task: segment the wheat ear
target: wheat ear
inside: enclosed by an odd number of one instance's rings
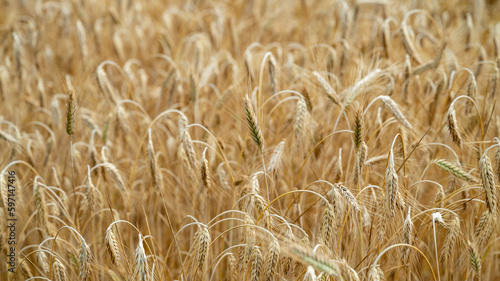
[[[151,133],[151,127],[148,131],[148,143],[146,147],[146,152],[148,164],[151,175],[153,181],[153,185],[156,190],[160,190],[162,186],[162,178],[160,170],[158,167],[158,164],[155,155],[155,151],[153,145]]]
[[[482,215],[476,227],[475,232],[476,243],[479,248],[482,248],[486,246],[495,230],[496,226],[497,217],[496,213],[492,213],[490,210],[486,210]]]
[[[91,258],[90,249],[83,238],[82,239],[79,254],[79,277],[81,281],[85,281],[89,279],[90,277],[90,262]]]
[[[149,276],[147,261],[147,259],[143,245],[143,238],[141,234],[139,234],[139,243],[137,249],[136,247],[135,256],[135,271],[134,275],[136,278],[136,280],[143,281],[150,281]]]
[[[380,281],[384,280],[384,274],[380,267],[377,265],[371,265],[369,269],[368,276],[368,280],[371,281]]]
[[[46,273],[46,274],[50,272],[50,268],[46,253],[41,249],[39,248],[36,255],[38,263],[40,264],[40,266],[44,273]]]
[[[266,255],[266,259],[263,280],[266,281],[272,281],[275,272],[277,267],[280,253],[280,246],[278,240],[273,238],[268,251]]]
[[[480,255],[479,255],[475,244],[469,241],[468,240],[468,244],[469,258],[470,264],[475,273],[479,280],[481,279],[481,259]]]
[[[459,128],[458,123],[456,117],[456,113],[453,107],[453,103],[452,103],[449,108],[447,114],[447,126],[453,141],[454,142],[460,147],[462,146],[463,138]]]
[[[460,227],[460,220],[458,216],[453,216],[453,218],[451,221],[450,225],[447,227],[447,231],[443,245],[441,253],[441,262],[445,262],[449,260],[451,256],[451,254],[454,249],[459,237]]]
[[[473,183],[477,180],[469,174],[464,171],[460,168],[447,161],[448,160],[438,159],[440,160],[435,160],[434,163],[439,167],[445,171],[451,174],[457,178],[463,180]]]
[[[203,154],[202,153],[201,166],[201,177],[203,185],[206,189],[210,189],[211,185],[211,180],[209,172],[209,165],[208,160],[206,156],[206,153],[208,148],[205,148]]]
[[[388,165],[386,169],[385,177],[386,193],[387,191],[386,198],[386,205],[387,211],[394,215],[394,209],[396,205],[396,199],[398,190],[397,189],[398,181],[398,177],[396,172],[395,167],[392,147],[389,154]]]
[[[320,234],[320,241],[328,247],[334,235],[334,225],[335,215],[334,206],[331,204],[327,203],[323,212],[322,219],[321,217]]]
[[[250,256],[251,262],[251,275],[250,280],[255,281],[259,281],[261,275],[263,263],[262,256],[262,254],[258,246],[253,246],[251,257]]]
[[[314,71],[313,74],[317,79],[320,83],[328,98],[333,102],[338,105],[340,105],[340,100],[337,94],[334,90],[328,83],[318,72]]]
[[[403,243],[411,245],[412,243],[412,235],[413,223],[411,219],[411,207],[408,207],[408,212],[403,225]],[[407,264],[408,262],[410,251],[410,247],[403,247],[402,250],[402,256],[403,264]]]
[[[248,96],[249,95],[246,95],[243,100],[244,100],[244,106],[245,114],[249,129],[253,140],[259,149],[262,154],[263,150],[264,142],[262,133],[258,123],[256,115],[251,102]]]
[[[68,280],[65,267],[58,258],[55,258],[54,264],[53,265],[54,271],[54,275],[55,281],[64,281]]]
[[[120,265],[121,257],[120,251],[118,245],[117,239],[113,232],[111,228],[108,228],[106,231],[105,242],[107,251],[110,257],[113,264],[117,266]]]
[[[400,109],[397,103],[388,96],[383,95],[378,97],[383,101],[384,104],[399,121],[406,127],[412,130],[412,126],[406,118]]]
[[[484,153],[481,157],[479,163],[479,170],[482,182],[482,185],[485,191],[485,199],[487,207],[490,211],[495,214],[497,205],[496,187],[494,179],[492,165],[489,157]]]

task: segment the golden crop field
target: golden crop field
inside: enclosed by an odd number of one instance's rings
[[[153,281],[226,280],[276,281],[285,280],[500,280],[500,223],[499,219],[500,147],[500,0],[405,1],[387,0],[57,0],[0,0],[0,280],[128,280]]]

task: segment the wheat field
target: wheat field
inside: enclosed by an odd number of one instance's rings
[[[500,233],[498,184],[500,180],[500,121],[497,99],[500,95],[500,2],[495,0],[451,1],[337,0],[205,0],[170,1],[150,0],[1,0],[0,7],[0,280],[208,280],[500,280]]]

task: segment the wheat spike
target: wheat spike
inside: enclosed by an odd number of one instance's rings
[[[340,278],[339,269],[335,264],[331,263],[320,256],[314,255],[303,249],[296,246],[291,246],[293,247],[289,250],[291,255],[297,260],[303,263],[305,263],[326,274],[333,277]]]
[[[331,204],[327,203],[324,210],[321,221],[320,230],[320,239],[322,243],[328,246],[330,243],[334,234],[334,225],[335,215],[334,206]]]
[[[186,171],[188,176],[192,181],[196,181],[197,179],[197,175],[195,171],[192,167],[187,156],[186,152],[182,143],[178,146],[177,153],[178,158],[181,160],[183,166]]]
[[[368,276],[368,280],[371,281],[381,281],[385,279],[384,276],[383,272],[379,266],[377,265],[371,265],[369,269]]]
[[[476,244],[480,249],[486,246],[495,230],[496,227],[497,217],[496,213],[492,213],[490,210],[486,210],[482,215],[476,227],[475,232]]]
[[[356,150],[359,151],[361,144],[363,140],[362,130],[363,126],[363,117],[362,112],[358,110],[355,114],[355,119],[353,131],[353,137]]]
[[[233,254],[229,254],[228,258],[229,274],[229,280],[232,281],[237,281],[238,279],[238,273],[237,269],[238,265],[237,266],[237,261]]]
[[[108,173],[115,182],[121,191],[125,191],[125,183],[122,178],[118,170],[114,164],[107,162],[106,162],[102,164],[104,166],[106,173]]]
[[[340,191],[342,195],[349,203],[354,209],[357,212],[361,212],[361,210],[357,201],[353,194],[350,192],[348,188],[340,184],[337,184],[336,186]]]
[[[93,211],[95,210],[98,204],[98,192],[97,188],[93,185],[91,178],[90,168],[88,165],[88,171],[87,176],[88,178],[86,186],[86,195],[85,193],[90,210]]]
[[[275,272],[277,267],[280,253],[280,247],[279,243],[277,239],[272,239],[272,241],[269,247],[269,249],[266,255],[265,264],[265,266],[263,278],[264,281],[272,281]]]
[[[150,281],[149,275],[149,271],[147,263],[147,260],[145,252],[143,245],[143,239],[142,235],[139,234],[139,243],[137,249],[136,247],[135,256],[135,270],[134,275],[136,279],[136,280],[143,281]]]
[[[278,170],[283,159],[282,160],[285,145],[285,141],[281,141],[275,149],[267,167],[267,172],[269,173],[273,173],[275,174]]]
[[[261,276],[262,268],[263,265],[262,254],[258,246],[253,246],[252,249],[251,258],[250,256],[251,264],[251,275],[250,280],[255,281],[259,281]]]
[[[456,113],[454,109],[452,103],[449,108],[447,114],[447,126],[450,133],[452,137],[453,142],[454,142],[460,147],[462,146],[463,138],[459,128],[458,123],[456,117]]]
[[[494,161],[494,173],[497,177],[498,180],[500,180],[500,140],[497,138],[495,138],[497,142],[499,145],[496,150]]]
[[[160,190],[162,187],[162,178],[160,169],[158,168],[158,164],[155,155],[155,151],[153,145],[151,134],[151,129],[149,129],[148,132],[148,143],[146,147],[146,153],[147,157],[148,165],[151,175],[153,181],[153,185],[156,190]]]
[[[196,257],[198,268],[198,270],[203,271],[203,267],[205,264],[208,254],[208,246],[210,243],[210,234],[207,227],[201,227],[198,231],[197,235],[195,235],[197,238],[196,245]]]
[[[256,214],[256,217],[259,217],[262,213],[262,217],[263,227],[266,228],[269,226],[270,222],[270,214],[268,209],[265,209],[266,205],[265,201],[263,197],[259,195],[254,195],[255,199],[254,201]]]
[[[409,206],[407,215],[404,221],[403,228],[403,243],[411,245],[412,243],[412,235],[413,223],[411,219],[411,206],[410,208]],[[403,264],[407,264],[408,262],[410,252],[410,248],[408,247],[403,247],[402,250],[402,256]]]
[[[300,141],[303,137],[305,133],[304,128],[307,127],[309,117],[308,116],[309,112],[308,114],[306,103],[303,98],[299,98],[297,102],[296,111],[294,117],[293,126],[296,139]]]
[[[469,241],[468,240],[468,244],[469,258],[470,264],[476,275],[480,280],[481,272],[481,259],[480,255],[479,255],[475,244]]]
[[[196,152],[194,149],[194,146],[190,135],[188,131],[186,129],[182,137],[182,142],[188,161],[189,164],[194,171],[198,171],[199,169],[198,168]]]
[[[443,245],[441,253],[441,262],[445,262],[448,261],[451,256],[452,252],[455,248],[459,235],[460,229],[460,220],[458,216],[454,216],[450,224],[447,228],[447,231]]]
[[[276,86],[277,82],[276,77],[276,59],[275,61],[274,56],[271,55],[269,58],[268,63],[268,71],[270,83],[271,94],[277,93],[276,92]]]
[[[37,178],[35,178],[33,190],[34,198],[37,211],[37,213],[38,221],[43,229],[49,233],[50,233],[48,219],[48,214],[46,202],[44,192],[42,189],[42,187],[38,182]]]
[[[485,201],[488,208],[492,214],[496,212],[497,203],[496,186],[494,180],[493,171],[490,159],[485,152],[481,157],[479,163],[479,170],[482,182],[482,185],[485,191]]]
[[[333,102],[338,105],[340,105],[340,100],[336,92],[335,91],[328,83],[318,72],[314,71],[313,74],[317,79],[320,83],[328,98]]]
[[[65,267],[58,258],[55,258],[54,264],[53,265],[54,271],[54,275],[55,281],[64,281],[68,280]]]
[[[71,138],[74,133],[75,123],[75,115],[76,107],[75,94],[74,90],[70,90],[68,94],[68,98],[66,106],[67,107],[66,120],[66,131],[67,133]]]
[[[500,57],[498,58],[497,59],[497,63],[495,63],[494,69],[492,74],[490,78],[489,85],[489,96],[494,98],[496,93],[498,81],[500,77],[500,69],[498,63],[500,59]]]
[[[79,262],[78,260],[80,270],[79,271],[79,277],[81,281],[85,281],[89,279],[90,277],[90,262],[91,258],[90,249],[83,238],[82,239],[79,254]]]
[[[203,184],[203,185],[206,189],[210,189],[211,185],[211,181],[209,171],[209,165],[206,155],[207,148],[205,148],[205,149],[202,156],[201,163],[201,177]]]
[[[309,112],[312,112],[312,108],[313,109],[311,100],[308,90],[304,88],[302,91],[302,95],[303,95],[306,102],[307,108]]]
[[[473,177],[464,171],[462,169],[443,159],[439,159],[434,161],[438,167],[451,174],[457,178],[463,180],[473,183],[477,182],[476,181]]]
[[[49,264],[46,253],[43,250],[39,249],[38,250],[36,256],[39,264],[44,273],[49,273],[50,269]]]
[[[239,253],[238,259],[238,263],[241,269],[245,268],[249,260],[251,253],[251,246],[255,243],[256,237],[256,235],[254,227],[254,222],[252,218],[248,215],[245,215],[244,223],[245,227],[244,226],[243,234],[241,240],[241,244],[245,244],[246,246],[244,248],[240,248]]]
[[[119,266],[120,264],[121,259],[121,255],[119,249],[117,240],[111,228],[108,228],[106,232],[105,241],[107,251],[110,256],[111,260],[114,265]]]
[[[255,112],[253,108],[253,106],[247,94],[245,96],[243,100],[244,102],[244,107],[246,119],[248,124],[253,141],[254,141],[262,154],[263,151],[264,142],[261,130],[259,126]]]
[[[360,281],[359,277],[357,273],[348,263],[345,259],[341,259],[340,264],[339,262],[341,273],[341,274],[344,278],[344,280],[349,281]]]
[[[403,114],[400,109],[397,103],[388,96],[383,95],[378,97],[382,100],[384,104],[393,114],[404,126],[412,130],[412,126]]]
[[[387,191],[386,200],[386,205],[387,211],[394,215],[394,209],[396,205],[396,199],[398,191],[398,177],[395,170],[394,163],[393,152],[391,148],[389,155],[388,165],[386,169],[385,177],[386,193]]]
[[[77,32],[78,39],[83,60],[86,60],[88,57],[88,53],[87,38],[84,26],[80,20],[77,20],[76,28]]]

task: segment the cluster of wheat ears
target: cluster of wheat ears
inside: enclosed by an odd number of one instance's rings
[[[0,280],[267,280],[498,280],[500,276],[500,234],[498,186],[500,175],[500,121],[496,102],[500,92],[500,5],[499,1],[281,0],[187,0],[84,0],[6,0],[0,1]],[[16,272],[8,271],[9,233],[6,227],[11,194],[7,172],[15,170]]]

